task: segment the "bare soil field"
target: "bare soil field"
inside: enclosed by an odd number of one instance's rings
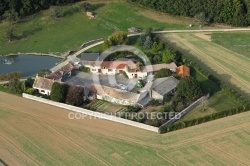
[[[188,56],[199,64],[204,67],[216,76],[225,82],[230,83],[235,89],[239,89],[243,93],[250,98],[250,83],[249,85],[250,79],[250,59],[242,55],[235,52],[229,50],[221,46],[203,39],[194,34],[168,34],[164,36],[166,40],[170,41],[175,48],[180,50],[183,53]]]
[[[68,117],[69,111],[29,100],[12,95],[0,92],[0,155],[2,160],[9,165],[177,165],[223,165],[227,166],[244,165],[248,165],[250,161],[249,155],[250,151],[250,135],[249,131],[250,125],[250,112],[248,112],[181,130],[161,135],[159,134],[104,120],[87,118],[70,120]]]

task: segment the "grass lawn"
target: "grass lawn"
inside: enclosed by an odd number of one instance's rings
[[[211,81],[207,79],[199,73],[197,72],[192,68],[191,69],[191,76],[195,77],[200,83],[203,89],[204,89],[209,92],[211,97],[206,101],[201,104],[194,109],[178,121],[174,122],[177,123],[182,122],[187,120],[191,120],[197,118],[206,116],[216,112],[223,111],[227,109],[228,109],[240,106],[241,104],[237,101],[235,101],[233,97],[229,96],[226,92],[222,90],[215,84]]]
[[[17,24],[16,31],[16,35],[18,39],[8,43],[4,38],[4,30],[6,26],[4,22],[0,24],[0,55],[21,52],[35,52],[60,54],[70,50],[76,49],[83,43],[90,40],[100,38],[104,38],[106,37],[116,30],[120,30],[127,31],[127,28],[132,27],[136,27],[144,29],[151,27],[155,29],[182,29],[186,28],[186,22],[168,23],[164,22],[160,22],[153,18],[149,19],[142,12],[147,14],[148,10],[123,1],[105,1],[101,3],[97,1],[90,1],[95,7],[96,19],[89,19],[86,14],[79,10],[77,3],[75,4],[63,7],[66,14],[64,17],[53,21],[50,17],[50,10],[43,11],[31,16]]]
[[[205,91],[210,93],[210,95],[212,95],[217,92],[221,91],[220,87],[219,87],[214,83],[211,81],[207,79],[202,75],[194,69],[191,66],[191,76],[195,78],[196,78],[197,82],[198,80],[199,82],[200,83],[202,87]]]
[[[216,93],[208,99],[209,100],[205,102],[196,107],[196,108],[183,117],[183,118],[176,122],[175,123],[183,122],[184,121],[191,120],[197,118],[206,116],[216,112],[223,111],[227,109],[233,108],[241,105],[241,104],[228,95],[222,90]]]
[[[250,33],[244,32],[239,32],[235,33],[236,32],[232,33],[213,33],[212,36],[212,41],[226,48],[243,55],[250,58],[250,53],[249,55],[250,49]]]
[[[20,96],[22,95],[11,91],[10,89],[6,88],[2,85],[0,85],[0,91],[7,93],[12,94],[19,96]]]

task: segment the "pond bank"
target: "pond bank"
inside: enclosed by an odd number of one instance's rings
[[[1,56],[8,56],[23,55],[33,55],[44,56],[48,56],[58,58],[64,59],[67,55],[67,53],[60,55],[51,54],[39,53],[23,53],[17,52],[19,53],[14,54],[0,55]]]

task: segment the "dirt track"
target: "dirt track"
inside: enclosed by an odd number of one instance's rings
[[[250,163],[248,156],[250,149],[248,145],[250,140],[250,135],[248,131],[250,124],[250,112],[234,116],[220,120],[162,135],[119,124],[103,120],[92,119],[72,120],[68,120],[68,111],[57,108],[0,92],[0,155],[2,160],[10,165],[60,165],[64,164],[69,165],[138,165],[147,165],[150,163],[158,164],[179,165],[185,163],[190,166],[193,162],[196,165],[201,165],[205,163],[208,165],[220,164],[229,165],[241,165]],[[144,159],[141,160],[142,155]]]
[[[250,79],[250,59],[211,42],[210,42],[198,37],[194,34],[167,34],[166,37],[168,41],[175,44],[175,48],[181,48],[183,53],[189,56],[194,59],[199,63],[225,82],[228,82],[236,88],[241,90],[245,94],[249,96],[250,92],[250,83],[249,85]]]

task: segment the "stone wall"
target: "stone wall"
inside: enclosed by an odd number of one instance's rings
[[[69,105],[52,101],[50,100],[39,97],[38,97],[23,93],[23,97],[28,99],[40,102],[54,106],[61,108],[66,109],[70,111],[81,113],[85,115],[92,116],[103,119],[108,120],[115,122],[124,124],[135,127],[147,130],[149,131],[158,132],[158,128],[144,124],[132,121],[118,117],[105,114],[89,110],[82,108]],[[94,124],[94,121],[93,122]]]

